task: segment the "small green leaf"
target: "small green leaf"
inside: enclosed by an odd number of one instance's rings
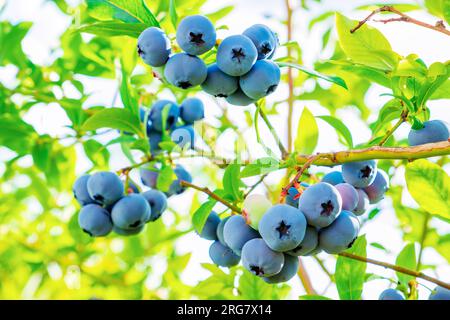
[[[131,87],[129,83],[129,77],[125,69],[123,61],[121,62],[122,68],[122,79],[120,89],[120,93],[121,99],[125,109],[129,110],[134,114],[138,116],[139,116],[139,109],[138,102],[133,93]]]
[[[98,22],[90,24],[83,25],[76,29],[77,32],[81,32],[93,34],[103,37],[125,36],[129,36],[133,38],[138,38],[141,33],[147,28],[147,25],[142,23],[132,23],[134,24],[118,22],[110,21],[106,21],[104,22]]]
[[[416,256],[414,243],[408,243],[399,254],[397,257],[396,261],[396,265],[399,266],[412,270],[416,270]],[[398,272],[396,272],[399,281],[402,285],[407,286],[409,281],[415,279],[414,277]]]
[[[84,142],[83,143],[83,147],[86,154],[89,159],[93,162],[95,166],[101,169],[105,169],[108,168],[109,159],[110,155],[107,148],[102,144],[95,140],[91,139]]]
[[[440,166],[425,159],[420,159],[408,164],[406,168],[405,177],[408,190],[414,199],[423,209],[432,214],[446,219],[450,219],[450,178],[444,170]]]
[[[256,160],[252,163],[245,166],[245,167],[241,172],[239,177],[244,178],[272,172],[277,170],[280,168],[280,164],[278,160],[274,158],[270,157],[264,157],[266,158],[261,158]]]
[[[311,154],[317,146],[318,138],[319,133],[317,124],[315,119],[312,113],[305,107],[300,118],[298,125],[297,132],[297,136],[294,143],[295,151],[302,154]]]
[[[240,200],[242,197],[241,191],[239,190],[240,182],[240,164],[230,164],[225,171],[223,178],[223,185],[226,192],[232,196],[234,200]]]
[[[176,9],[176,0],[170,0],[169,8],[169,12],[172,24],[175,29],[177,28],[178,18],[177,12]]]
[[[82,127],[83,130],[86,131],[96,130],[102,128],[111,128],[123,131],[135,133],[142,137],[145,136],[142,129],[139,117],[131,112],[130,110],[119,108],[107,108],[109,109],[104,109],[96,113],[86,120]]]
[[[371,210],[368,216],[369,221],[370,220],[374,218],[380,211],[380,209],[378,208],[373,208],[375,209]]]
[[[192,217],[192,223],[194,227],[195,230],[199,233],[201,233],[208,217],[210,213],[214,207],[217,201],[213,199],[210,199],[210,200],[202,204],[194,213]]]
[[[349,148],[353,148],[353,141],[352,136],[350,131],[344,123],[340,120],[332,116],[328,116],[327,115],[323,116],[319,116],[316,118],[319,118],[325,121],[333,127],[337,132],[340,136],[344,138]]]
[[[360,300],[365,279],[366,269],[366,263],[355,260],[349,259],[345,257],[339,256],[336,263],[335,276],[336,284],[340,299],[345,300]],[[367,243],[365,235],[358,238],[350,249],[345,251],[359,256],[366,257],[366,249]]]
[[[164,165],[159,172],[157,180],[157,189],[166,192],[169,190],[170,186],[175,179],[176,177],[174,172],[171,166],[165,165]]]

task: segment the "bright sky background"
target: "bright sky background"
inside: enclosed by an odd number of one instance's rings
[[[61,14],[54,4],[38,0],[15,0],[10,2],[0,18],[15,22],[24,21],[33,21],[34,25],[23,43],[24,50],[36,64],[49,64],[61,51],[57,50],[50,54],[50,49],[58,49],[60,35],[70,24],[70,19]],[[450,43],[445,35],[405,23],[394,23],[385,25],[371,22],[389,39],[394,50],[401,55],[416,53],[428,64],[437,61],[447,61],[450,56]],[[237,1],[215,0],[208,3],[202,12],[208,13],[229,4],[235,4],[235,11],[221,22],[229,26],[230,31],[221,31],[219,36],[242,32],[246,28],[255,23],[265,23],[278,32],[283,43],[285,39],[283,26],[277,21],[285,18],[284,0],[246,0]],[[329,57],[330,52],[321,52],[320,39],[325,29],[316,28],[310,35],[305,30],[310,19],[325,11],[336,10],[354,19],[362,19],[368,12],[355,12],[350,9],[360,5],[373,2],[383,3],[387,1],[339,1],[327,0],[320,4],[312,5],[313,10],[306,16],[304,12],[294,15],[295,40],[299,42],[304,54],[304,64],[310,66],[319,57],[325,59]],[[401,235],[396,227],[398,223],[387,199],[380,204],[382,212],[362,229],[361,234],[366,234],[368,242],[380,242],[392,252],[387,254],[381,250],[369,247],[367,256],[389,262],[394,262],[396,254],[402,249]],[[209,275],[200,267],[200,263],[210,262],[208,255],[209,242],[191,233],[177,242],[177,248],[182,252],[192,251],[192,258],[184,275],[186,283],[193,284]],[[54,136],[60,136],[68,132],[62,127],[69,123],[64,111],[55,105],[51,112],[38,106],[32,108],[25,119],[41,133],[48,133]],[[110,105],[117,86],[117,81],[79,77],[93,93],[88,104]],[[312,258],[307,257],[303,259],[317,292],[333,298],[338,298],[334,285],[328,289],[328,279]],[[351,129],[355,144],[368,140],[370,133],[366,126],[358,119],[355,108],[350,108],[337,113]],[[330,151],[342,149],[332,128],[320,121],[320,136],[317,151]],[[431,249],[425,249],[423,259],[424,265],[431,262],[441,264],[436,271],[426,270],[433,275],[450,282],[450,268],[445,261]],[[387,280],[376,280],[365,284],[364,299],[377,299],[380,292],[390,286]],[[370,108],[378,110],[388,98],[378,96],[387,90],[380,87],[374,87],[367,96],[366,101]],[[305,105],[316,115],[328,114],[326,109],[313,102],[298,101],[295,105],[294,119],[298,119]],[[440,119],[450,122],[450,117],[443,107],[444,101],[431,102],[431,118]],[[287,111],[287,105],[281,105],[277,107],[281,115],[272,120],[280,135],[285,138],[285,122]],[[189,203],[192,193],[188,192],[169,202],[171,206],[178,211],[188,214],[184,204]],[[111,165],[114,169],[126,166],[127,162],[117,148],[112,148],[113,155]],[[11,84],[15,71],[14,67],[0,68],[0,81]],[[219,112],[207,95],[200,95],[206,104],[206,119]],[[366,271],[391,278],[394,272],[369,265]],[[300,281],[296,278],[290,281],[293,286],[291,298],[304,294]],[[243,111],[249,109],[230,106],[234,119],[242,120],[240,125],[245,126]],[[272,101],[281,99],[287,95],[287,88],[282,85],[268,100]],[[200,185],[206,181],[200,176],[199,165],[190,166],[196,183]],[[419,19],[433,23],[436,18],[422,12],[414,12],[410,14]],[[80,174],[90,168],[88,159],[80,159],[77,170]],[[160,273],[156,272],[150,276],[149,287],[158,287]],[[449,226],[434,219],[433,226],[439,227],[442,233],[450,232]],[[396,133],[396,137],[406,137],[409,129],[407,125],[403,125]],[[263,140],[269,141],[269,147],[276,150],[268,131],[263,131]],[[260,147],[250,150],[253,158],[265,155]],[[397,170],[394,180],[403,183],[404,170]],[[155,258],[157,269],[163,272],[165,265]],[[275,182],[281,178],[281,174],[273,174],[268,181]],[[228,135],[219,144],[223,146],[231,145]],[[334,270],[334,260],[328,259],[327,265],[330,270]],[[410,203],[415,203],[405,191],[404,198]],[[247,133],[251,140],[256,141],[253,130]],[[421,298],[428,297],[428,292],[425,288],[421,293]],[[167,223],[171,222],[171,217],[169,213],[164,218]],[[112,136],[107,135],[101,139],[109,140]],[[228,154],[225,146],[223,154]],[[421,281],[431,287],[434,285]],[[83,154],[80,147],[79,155]],[[320,257],[325,258],[323,252]]]

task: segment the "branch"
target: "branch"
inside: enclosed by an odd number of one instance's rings
[[[389,130],[387,131],[385,135],[379,143],[378,145],[381,146],[383,146],[392,134],[399,128],[401,124],[406,121],[409,113],[408,110],[404,110],[401,114],[401,116],[397,123]]]
[[[288,67],[287,73],[288,81],[288,97],[287,101],[288,105],[287,128],[287,134],[288,138],[287,147],[288,151],[291,152],[293,143],[292,144],[293,139],[292,124],[293,113],[294,99],[294,82],[292,68]],[[289,0],[285,0],[285,4],[287,13],[287,19],[286,23],[287,29],[287,42],[290,42],[292,39],[292,35],[293,23],[292,19],[293,11],[290,5]],[[287,56],[291,58],[292,50],[291,46],[287,46]]]
[[[420,278],[429,281],[438,285],[445,288],[450,289],[450,283],[447,283],[435,278],[429,276],[421,272],[416,271],[395,265],[383,262],[368,258],[356,255],[349,253],[343,252],[338,254],[340,256],[367,263],[368,263],[383,267],[405,274],[418,278]]]
[[[417,159],[449,155],[450,153],[450,141],[441,141],[443,142],[432,143],[411,147],[382,147],[378,146],[362,149],[325,153],[318,153],[314,164],[320,166],[333,166],[345,163],[359,161],[378,159],[407,160],[411,161]],[[310,159],[311,155],[298,155],[296,159],[298,165],[306,164]]]
[[[242,210],[224,199],[219,196],[206,187],[202,187],[198,186],[186,181],[182,180],[181,179],[180,184],[180,185],[184,187],[189,187],[197,190],[206,194],[217,201],[223,204],[229,208],[234,212],[241,214],[242,214]]]
[[[357,26],[349,31],[353,33],[363,26],[367,22],[375,15],[382,12],[390,12],[396,14],[400,16],[400,18],[395,18],[383,20],[378,20],[378,22],[388,23],[391,22],[398,22],[398,21],[411,23],[423,27],[440,32],[449,36],[450,36],[450,31],[446,29],[446,28],[442,20],[437,21],[435,25],[433,25],[420,21],[409,16],[399,11],[392,6],[383,6],[371,12],[366,18],[359,22]]]

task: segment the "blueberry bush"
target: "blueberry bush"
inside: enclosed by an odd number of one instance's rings
[[[7,0],[0,12],[0,74],[0,133],[0,298],[89,299],[321,299],[450,300],[450,179],[448,174],[450,150],[448,118],[436,117],[434,109],[444,107],[450,97],[449,61],[431,61],[411,52],[401,54],[377,26],[397,24],[412,31],[420,29],[449,44],[450,0],[405,1],[396,4],[370,1],[342,12],[330,9],[329,0],[276,1],[283,16],[256,16],[256,22],[238,21],[223,23],[240,7],[231,5],[216,8],[208,0],[94,0],[76,1],[54,0],[46,3],[69,23],[43,63],[32,58],[25,42],[33,31],[33,23],[5,18],[2,13],[14,2]],[[320,45],[321,55],[311,51],[308,40]],[[39,115],[43,124],[52,122],[52,130],[34,120]]]

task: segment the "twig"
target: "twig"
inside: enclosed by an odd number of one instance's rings
[[[297,274],[300,279],[305,290],[308,295],[315,295],[317,294],[314,288],[313,288],[311,280],[300,257],[298,258],[299,262],[299,267],[297,273]]]
[[[229,208],[234,212],[241,214],[242,214],[242,210],[234,205],[230,203],[213,192],[208,188],[206,187],[202,187],[198,186],[186,181],[182,180],[181,179],[180,184],[180,185],[184,187],[189,187],[197,190],[206,194],[212,198],[223,204]]]
[[[266,124],[277,143],[282,155],[282,158],[285,159],[288,155],[289,154],[284,146],[281,141],[275,129],[272,125],[270,121],[265,113],[260,106],[256,105],[258,111],[259,110],[260,115]]]
[[[409,112],[406,110],[404,110],[401,115],[400,119],[398,121],[391,129],[387,131],[385,135],[379,143],[378,145],[381,146],[383,146],[389,138],[406,120]]]
[[[306,162],[304,163],[302,167],[297,170],[297,173],[293,179],[283,188],[282,189],[281,193],[280,202],[283,202],[284,199],[288,193],[289,189],[299,182],[299,180],[305,171],[311,166],[314,161],[320,157],[320,153],[316,155],[310,156]]]
[[[386,268],[405,274],[418,278],[420,278],[429,281],[438,285],[445,288],[450,289],[450,283],[447,283],[440,280],[427,275],[421,272],[416,271],[412,270],[399,266],[383,262],[368,258],[360,256],[345,252],[337,254],[340,256],[363,262],[372,264]]]
[[[262,175],[258,181],[251,186],[249,190],[245,193],[244,198],[246,198],[250,193],[256,189],[256,187],[260,185],[268,175],[268,173],[266,173]]]
[[[293,139],[292,124],[293,113],[294,99],[294,82],[292,68],[288,67],[287,73],[288,81],[288,97],[287,101],[288,105],[287,128],[287,133],[288,137],[287,148],[289,152],[291,152],[293,143],[292,144]],[[289,43],[292,39],[292,35],[293,23],[292,19],[293,11],[290,5],[289,0],[285,0],[285,4],[287,12],[287,19],[286,23],[287,27],[287,40]],[[289,46],[287,46],[287,56],[291,57],[292,52],[292,48]]]
[[[442,20],[437,21],[435,25],[433,25],[420,21],[409,16],[396,9],[392,6],[383,6],[373,11],[364,19],[360,21],[356,27],[350,30],[351,33],[353,33],[363,26],[366,23],[375,15],[382,12],[390,12],[396,14],[400,16],[400,18],[395,18],[383,20],[377,20],[380,22],[386,23],[399,21],[411,23],[415,24],[419,26],[434,30],[447,35],[450,36],[450,31],[446,29],[446,28]]]
[[[324,272],[330,279],[333,283],[334,281],[334,275],[327,269],[322,260],[315,255],[313,257],[319,265]]]

